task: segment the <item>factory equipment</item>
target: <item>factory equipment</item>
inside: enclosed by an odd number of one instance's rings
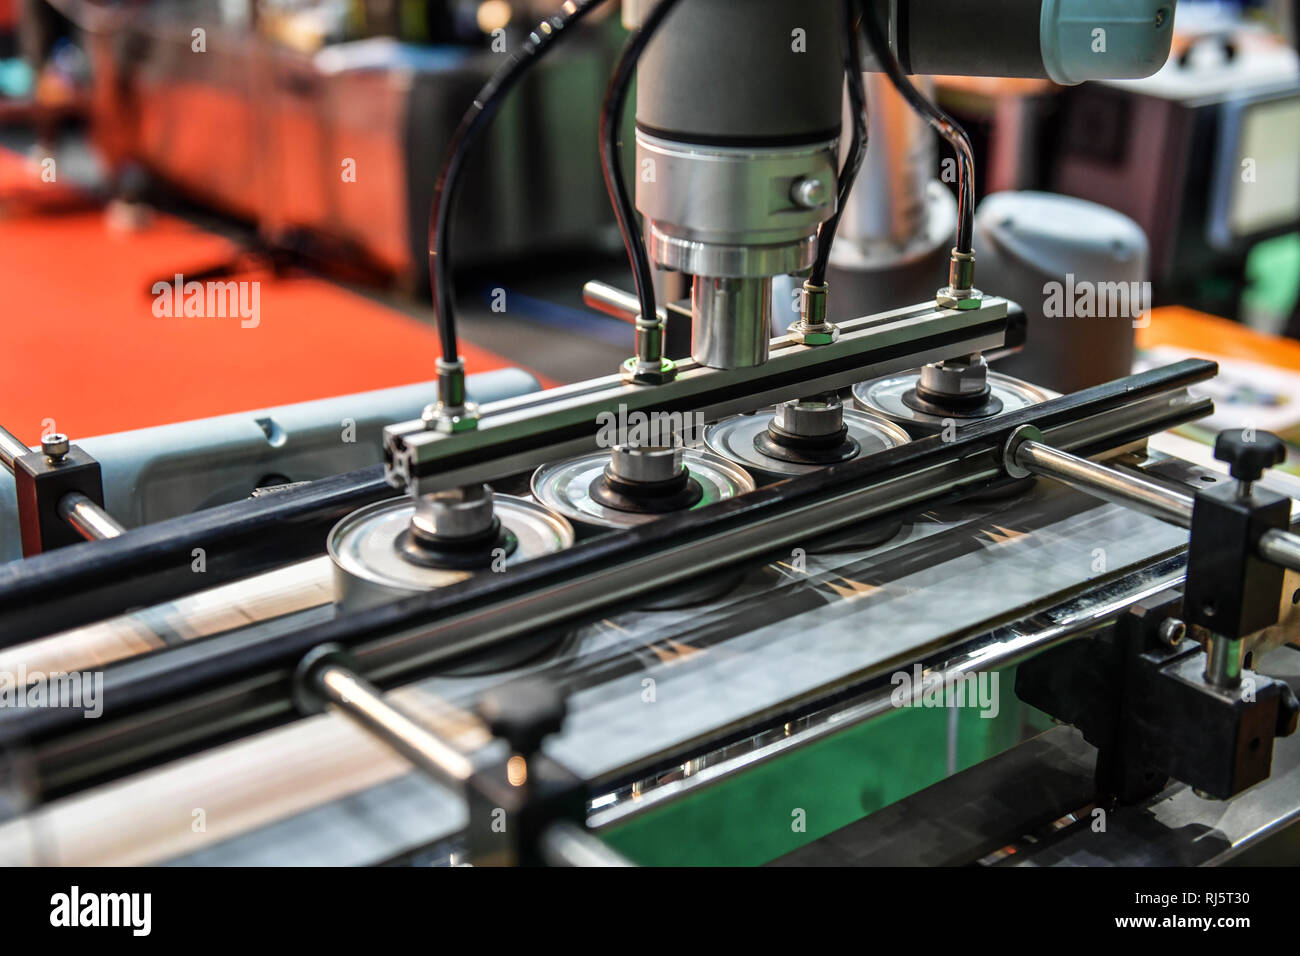
[[[93,662],[104,683],[98,720],[69,708],[0,708],[0,745],[24,761],[27,807],[0,829],[5,859],[75,862],[355,862],[416,861],[581,865],[682,861],[693,846],[655,838],[655,823],[764,767],[791,767],[805,748],[925,710],[927,697],[1004,673],[1017,694],[981,693],[976,725],[1024,702],[1077,727],[1099,756],[1087,801],[1123,804],[1146,822],[1144,800],[1186,788],[1232,805],[1255,822],[1233,847],[1241,850],[1287,824],[1297,800],[1270,777],[1300,759],[1290,736],[1300,707],[1283,677],[1299,551],[1275,438],[1248,428],[1223,434],[1215,451],[1233,480],[1160,451],[1148,438],[1211,412],[1188,388],[1215,375],[1214,363],[1190,360],[1061,395],[989,371],[984,355],[1016,345],[1015,304],[977,285],[971,157],[961,130],[912,86],[903,71],[1030,74],[1065,81],[1152,73],[1168,54],[1173,2],[1017,0],[966,18],[961,3],[687,0],[624,4],[631,35],[614,72],[600,120],[603,172],[635,276],[635,296],[598,295],[635,323],[634,356],[602,378],[488,402],[469,399],[449,278],[453,206],[466,158],[513,87],[600,0],[570,0],[532,33],[482,92],[452,139],[430,220],[431,281],[442,337],[437,393],[420,415],[384,429],[383,464],[125,530],[104,509],[99,464],[61,435],[32,452],[10,437],[0,447],[15,476],[26,559],[0,566],[0,656],[11,669]],[[915,305],[831,320],[830,248],[867,144],[863,69],[880,73],[962,156],[956,236],[945,286]],[[846,760],[837,770],[855,805],[818,822],[822,834],[858,820],[862,788],[887,776],[879,764]],[[767,335],[772,279],[805,271],[798,318],[785,335]],[[639,61],[634,200],[620,156],[621,115]],[[160,607],[194,625],[163,647],[134,647],[121,636],[157,628]],[[690,303],[655,301],[653,266],[690,274]],[[177,809],[197,793],[230,822],[197,836]],[[64,837],[93,806],[111,807],[94,839]],[[1026,819],[1005,818],[991,837],[1002,847],[1025,833]],[[666,355],[664,344],[690,320],[691,354]],[[1110,30],[1109,56],[1088,53],[1092,28]],[[791,830],[793,844],[767,843],[766,860],[812,839]],[[988,856],[972,844],[954,852],[971,863]],[[876,807],[909,795],[882,788]],[[228,603],[240,620],[213,620]]]
[[[139,191],[141,174],[186,200],[256,227],[258,241],[278,253],[294,253],[351,275],[391,278],[410,289],[420,288],[426,249],[424,231],[438,163],[459,117],[504,55],[525,38],[526,4],[500,4],[491,22],[434,35],[428,43],[382,34],[382,21],[369,21],[380,36],[345,35],[339,3],[298,10],[299,16],[250,18],[240,5],[151,0],[134,8],[102,11],[85,37],[95,76],[91,116],[95,144],[127,194]],[[599,174],[598,158],[589,146],[596,133],[596,109],[610,61],[610,47],[596,29],[572,42],[533,76],[526,103],[515,103],[484,145],[493,162],[481,163],[466,188],[457,263],[467,267],[558,248],[603,248],[611,227],[608,208],[590,184]],[[487,216],[509,225],[498,231],[471,228]],[[424,3],[430,13],[451,18],[450,3]],[[564,201],[546,202],[545,195],[565,196]]]

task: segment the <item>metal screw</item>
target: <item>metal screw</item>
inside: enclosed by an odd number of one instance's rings
[[[1178,646],[1186,636],[1187,630],[1185,622],[1175,618],[1167,618],[1159,625],[1158,634],[1161,641],[1170,647]]]
[[[67,436],[60,433],[52,433],[42,438],[41,444],[42,452],[51,464],[56,464],[61,462],[69,452],[70,444]]]
[[[791,198],[796,204],[809,209],[814,209],[824,205],[827,201],[828,194],[826,186],[821,180],[814,178],[803,178],[796,181],[791,188]]]

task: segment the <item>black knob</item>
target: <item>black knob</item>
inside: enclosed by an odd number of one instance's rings
[[[1282,440],[1272,433],[1248,429],[1223,431],[1218,436],[1215,444],[1214,458],[1231,464],[1230,474],[1240,481],[1257,482],[1268,468],[1281,464],[1286,458],[1286,447]]]
[[[561,729],[567,712],[565,697],[551,681],[535,678],[520,678],[485,692],[477,702],[478,714],[494,735],[505,739],[516,753],[530,755],[537,752],[543,739]]]

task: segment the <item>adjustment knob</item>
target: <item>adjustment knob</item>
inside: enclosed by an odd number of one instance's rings
[[[560,731],[567,713],[566,700],[558,688],[550,681],[537,678],[522,678],[485,692],[478,700],[476,711],[493,734],[506,740],[514,752],[525,756],[537,753],[544,737]]]
[[[1251,483],[1259,480],[1268,468],[1281,464],[1286,458],[1286,446],[1280,438],[1269,432],[1245,430],[1228,430],[1220,433],[1216,440],[1213,457],[1230,464],[1230,473],[1236,480]]]

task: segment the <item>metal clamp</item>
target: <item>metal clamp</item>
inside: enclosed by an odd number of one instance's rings
[[[0,428],[0,462],[13,473],[18,504],[23,556],[30,556],[86,540],[100,540],[121,535],[126,529],[103,509],[103,488],[100,464],[61,433],[44,436],[40,451],[31,451],[7,430]]]

